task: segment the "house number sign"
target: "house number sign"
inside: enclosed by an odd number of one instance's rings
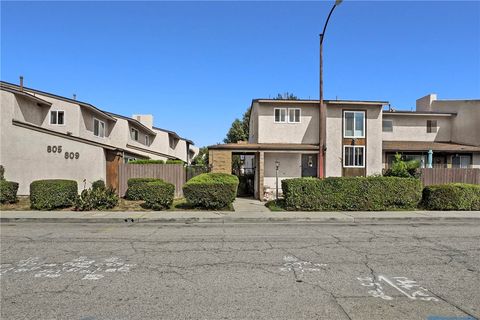
[[[47,153],[62,153],[62,147],[61,145],[55,146],[49,146],[51,145],[47,146]],[[64,158],[67,159],[79,159],[79,152],[65,152],[64,154]]]

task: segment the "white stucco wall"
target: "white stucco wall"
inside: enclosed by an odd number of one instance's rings
[[[276,180],[275,175],[276,167],[275,162],[279,161],[280,163],[278,175],[279,179],[279,190],[281,190],[281,180],[290,178],[294,178],[301,177],[301,154],[297,153],[265,153],[264,164],[265,168],[264,171],[264,184],[265,188],[269,188],[275,191],[276,185]]]
[[[258,137],[255,139],[260,143],[281,143],[304,144],[319,144],[319,133],[318,129],[319,125],[319,111],[318,104],[307,105],[303,104],[295,104],[293,101],[291,104],[273,105],[263,104],[257,109],[258,119]],[[274,108],[300,108],[301,112],[300,123],[275,123],[274,114]]]
[[[402,114],[391,115],[387,113],[383,113],[383,120],[393,120],[393,132],[382,132],[383,140],[388,141],[435,141],[446,142],[451,141],[451,125],[452,117],[436,116],[431,115],[425,116]],[[437,132],[433,133],[427,133],[427,120],[437,120]]]
[[[1,90],[0,162],[5,168],[5,176],[7,180],[15,181],[19,183],[18,195],[29,195],[29,184],[34,180],[45,179],[69,179],[77,181],[80,192],[84,185],[83,180],[86,179],[88,188],[93,181],[106,178],[106,162],[103,148],[87,144],[13,125],[12,120],[14,116],[15,98],[13,94]],[[47,146],[62,146],[62,153],[47,153]],[[65,159],[65,152],[79,152],[79,159]]]

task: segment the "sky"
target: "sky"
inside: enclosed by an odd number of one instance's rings
[[[78,100],[88,102],[104,110],[128,116],[135,114],[153,114],[156,126],[172,130],[202,146],[221,143],[233,120],[241,117],[253,99],[273,97],[279,93],[290,92],[301,98],[318,99],[319,35],[333,1],[247,1],[99,2],[12,2],[1,1],[1,80],[16,83],[23,74],[25,86],[68,97],[75,93]],[[328,26],[324,42],[324,90],[326,99],[386,100],[397,109],[415,109],[415,100],[430,93],[437,93],[440,99],[480,98],[480,1],[350,1],[346,0],[335,9]]]

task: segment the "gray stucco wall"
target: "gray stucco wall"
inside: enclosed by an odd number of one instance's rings
[[[276,167],[275,162],[279,161],[280,163],[278,175],[279,179],[279,190],[281,190],[281,180],[291,178],[296,178],[301,177],[301,153],[265,153],[264,163],[265,167],[264,176],[264,184],[265,188],[276,189],[276,177],[275,179]]]
[[[390,141],[451,141],[451,117],[428,115],[430,116],[404,115],[397,114],[395,115],[391,115],[387,113],[383,113],[383,119],[393,121],[393,132],[382,132],[383,140]],[[437,132],[433,133],[427,133],[427,120],[437,120]]]

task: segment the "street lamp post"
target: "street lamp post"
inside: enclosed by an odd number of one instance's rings
[[[336,0],[336,1],[329,13],[322,31],[320,35],[320,47],[319,54],[320,58],[319,75],[319,95],[320,115],[319,124],[320,128],[319,133],[319,143],[320,151],[319,149],[318,170],[318,178],[325,178],[325,162],[326,140],[326,107],[323,101],[323,42],[327,26],[331,16],[334,10],[337,6],[341,4],[342,0]]]

